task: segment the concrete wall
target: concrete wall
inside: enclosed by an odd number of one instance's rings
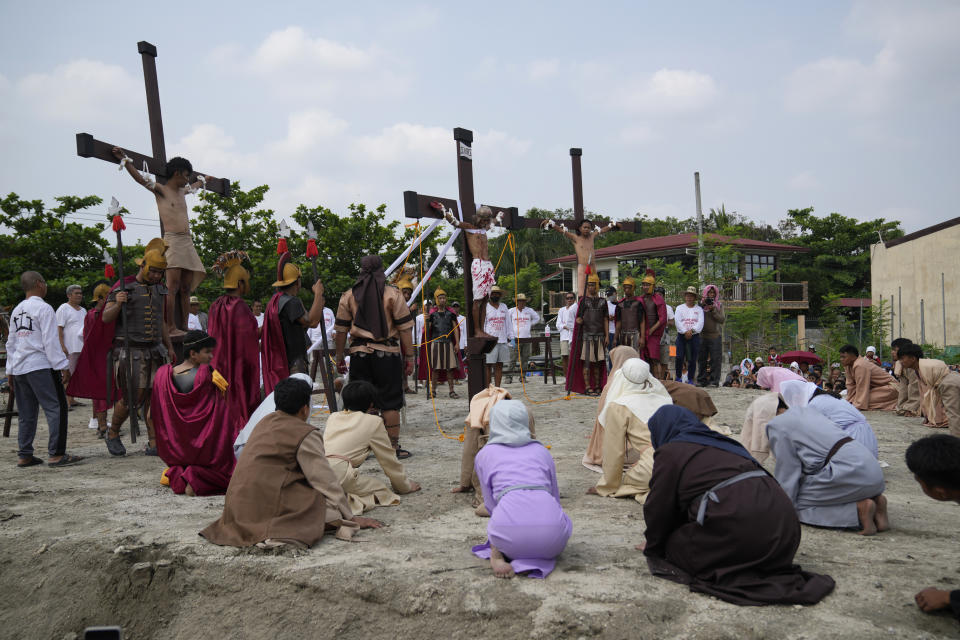
[[[960,345],[960,224],[888,248],[880,242],[871,248],[871,275],[872,301],[875,306],[882,297],[889,309],[892,304],[893,318],[892,338],[903,337],[919,342],[923,336],[928,344],[944,346],[944,300],[946,307],[946,345]],[[923,300],[923,332],[921,332],[921,300]],[[941,287],[941,274],[943,274],[943,294]]]
[[[601,258],[596,260],[597,271],[610,271],[610,278],[609,282],[605,280],[601,282],[601,287],[612,286],[617,287],[619,284],[619,261],[615,258]],[[577,276],[576,263],[569,263],[573,268],[573,278],[575,291],[580,292],[583,285],[577,281]]]

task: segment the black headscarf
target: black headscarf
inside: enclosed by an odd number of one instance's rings
[[[743,446],[735,440],[714,431],[698,420],[690,410],[676,405],[663,405],[651,417],[648,422],[652,445],[656,449],[668,443],[675,442],[688,442],[716,448],[732,453],[756,462]]]
[[[368,331],[372,334],[374,340],[382,340],[386,338],[388,333],[383,301],[385,289],[385,277],[381,258],[376,255],[369,255],[361,258],[361,272],[352,289],[353,295],[358,307],[354,323],[358,328]]]

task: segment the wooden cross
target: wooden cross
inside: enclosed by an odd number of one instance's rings
[[[137,46],[142,59],[152,146],[152,157],[123,148],[129,157],[133,159],[135,167],[139,169],[145,165],[161,184],[165,183],[169,176],[166,166],[167,161],[160,105],[156,63],[157,50],[155,46],[145,41],[140,41]],[[116,145],[98,140],[88,133],[76,133],[77,154],[82,157],[99,159],[117,164],[119,160],[113,155],[112,150]],[[215,178],[207,176],[205,188],[226,197],[231,195],[230,179],[224,178]],[[188,182],[193,183],[202,172],[193,171]]]
[[[464,293],[465,303],[462,308],[466,319],[468,365],[468,405],[471,398],[485,388],[485,361],[484,354],[492,349],[496,343],[496,339],[474,337],[473,294],[470,267],[473,258],[468,245],[466,233],[462,233],[462,240],[464,272]],[[461,220],[473,224],[477,207],[474,200],[474,192],[472,166],[472,152],[473,132],[467,129],[455,128],[453,132],[457,153],[459,200],[463,207]],[[454,199],[419,194],[414,191],[405,191],[404,196],[405,216],[411,218],[443,218],[443,213],[433,203],[438,203],[458,217],[459,207]],[[543,220],[525,218],[519,215],[517,207],[505,207],[486,204],[496,215],[503,212],[501,226],[511,230],[526,228],[538,228]]]

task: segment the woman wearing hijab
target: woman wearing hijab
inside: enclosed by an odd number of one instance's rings
[[[610,350],[609,355],[611,363],[611,368],[599,399],[597,411],[598,417],[595,421],[594,427],[590,437],[586,453],[583,458],[582,463],[589,468],[596,467],[602,464],[602,445],[604,434],[603,427],[600,422],[599,417],[606,403],[608,392],[613,382],[613,377],[627,360],[640,357],[638,351],[632,347],[621,345]]]
[[[788,381],[781,384],[781,395],[789,408],[808,407],[815,409],[850,436],[869,450],[878,459],[878,443],[874,431],[864,415],[849,402],[838,399],[821,389],[811,382]]]
[[[613,376],[605,405],[598,418],[603,428],[603,445],[602,478],[588,493],[609,497],[631,497],[642,504],[646,498],[653,466],[653,454],[647,422],[656,410],[665,405],[673,404],[670,395],[659,381],[651,375],[649,365],[638,357],[626,361],[618,372]],[[624,460],[628,446],[640,453],[639,460],[624,472]]]
[[[795,506],[801,522],[817,526],[839,528],[859,528],[860,535],[871,535],[889,528],[886,499],[882,494],[885,488],[883,472],[875,456],[866,448],[813,408],[807,407],[788,408],[782,403],[778,415],[766,425],[771,451],[776,458],[775,476]]]
[[[490,436],[487,443],[476,456],[474,466],[481,485],[484,503],[491,516],[487,527],[488,541],[471,549],[477,557],[489,559],[496,578],[510,578],[516,573],[525,573],[532,578],[544,578],[551,573],[572,532],[572,523],[560,504],[555,464],[547,449],[530,436],[531,418],[522,402],[514,400],[500,400],[490,412]]]
[[[804,381],[803,377],[786,368],[770,366],[760,368],[757,374],[756,378],[758,387],[778,393],[780,392],[780,385],[784,382],[790,380],[795,380]]]
[[[655,453],[654,471],[643,513],[647,526],[644,552],[653,575],[688,585],[692,591],[699,591],[738,605],[795,604],[816,604],[834,589],[834,580],[828,576],[809,573],[792,564],[801,536],[797,515],[790,500],[778,484],[738,442],[711,430],[682,407],[663,406],[650,418],[649,426]]]

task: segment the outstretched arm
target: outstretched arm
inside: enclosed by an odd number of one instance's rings
[[[112,150],[113,155],[121,162],[121,168],[125,167],[128,173],[137,183],[154,192],[158,197],[162,197],[163,193],[161,189],[155,189],[155,183],[146,181],[135,167],[133,162],[122,149],[115,146]]]

